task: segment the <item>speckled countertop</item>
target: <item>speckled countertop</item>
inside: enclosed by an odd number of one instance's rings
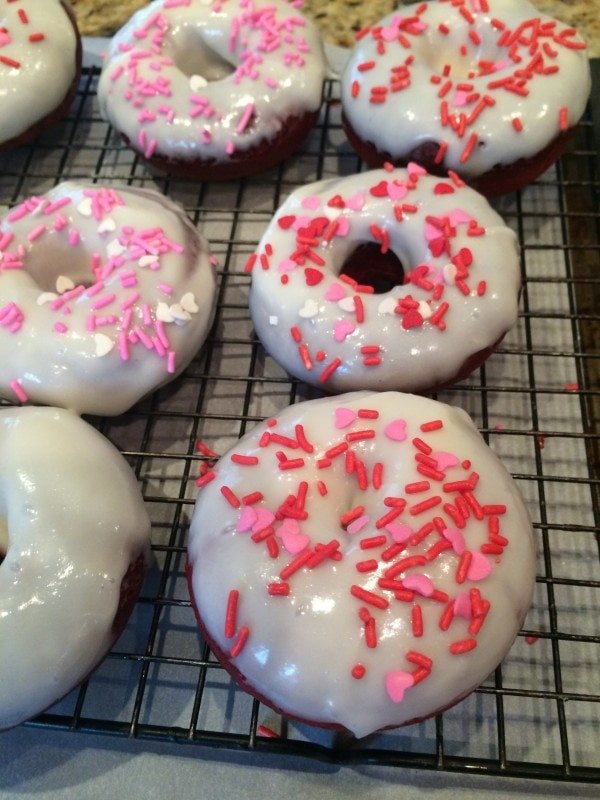
[[[397,0],[305,0],[304,12],[319,23],[326,39],[333,44],[349,46],[354,42],[353,33],[367,23],[374,22],[391,11],[399,4]],[[148,0],[71,0],[75,10],[81,32],[85,35],[110,35],[136,10],[147,4]],[[543,12],[555,17],[576,28],[588,43],[591,57],[600,57],[600,0],[534,0],[534,4]],[[402,0],[406,5],[410,0]]]

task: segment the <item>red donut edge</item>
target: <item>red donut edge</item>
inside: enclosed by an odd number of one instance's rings
[[[531,158],[522,158],[507,165],[498,165],[476,178],[469,178],[463,175],[458,174],[469,186],[487,197],[493,197],[509,193],[523,188],[531,183],[542,174],[559,159],[580,126],[576,125],[558,134],[548,145]],[[361,139],[342,112],[342,126],[349,142],[355,152],[372,169],[381,167],[386,163],[390,163],[397,167],[405,167],[412,161],[418,163],[431,174],[441,177],[448,177],[444,163],[435,163],[435,157],[439,149],[439,143],[432,141],[425,142],[413,150],[407,157],[394,159],[388,152],[379,150],[372,142]]]
[[[161,155],[157,152],[149,158],[124,134],[120,134],[122,140],[146,164],[173,177],[202,181],[223,181],[239,179],[267,170],[283,161],[299,149],[317,122],[320,108],[313,112],[308,112],[300,116],[291,117],[284,121],[281,131],[273,138],[264,140],[257,145],[246,150],[236,150],[227,161],[218,161],[214,159],[176,159]]]
[[[273,703],[250,684],[240,670],[232,664],[228,656],[213,639],[206,628],[197,607],[194,596],[192,582],[193,566],[188,558],[186,562],[185,570],[191,604],[201,636],[221,665],[241,689],[272,710],[287,719],[318,728],[332,731],[348,736],[357,741],[366,740],[386,730],[393,730],[422,722],[446,711],[456,705],[475,691],[482,682],[477,683],[444,705],[425,715],[413,718],[398,725],[387,725],[360,739],[356,738],[353,733],[341,724],[324,722],[297,715],[289,712]]]
[[[58,123],[68,112],[77,94],[82,70],[82,61],[83,57],[82,42],[73,10],[64,0],[59,0],[73,27],[76,37],[76,46],[75,61],[76,69],[74,78],[64,98],[59,105],[43,118],[15,137],[0,143],[0,152],[20,147],[39,137],[44,132]]]

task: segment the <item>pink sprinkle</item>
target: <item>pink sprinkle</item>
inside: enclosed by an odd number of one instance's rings
[[[229,140],[226,145],[225,150],[228,155],[232,155],[233,154],[235,150],[235,146],[233,142],[234,141]]]
[[[119,354],[122,360],[125,361],[129,360],[130,355],[129,354],[127,335],[123,332],[118,333],[118,346]]]
[[[171,295],[173,292],[173,287],[169,284],[162,282],[163,283],[159,283],[157,287],[159,291],[167,295]]]
[[[461,592],[456,596],[453,607],[454,615],[462,617],[465,619],[470,620],[472,616],[471,600],[469,594],[465,592]]]
[[[413,535],[414,531],[410,526],[402,523],[391,522],[384,527],[389,532],[396,543],[404,543]]]
[[[236,133],[241,134],[245,130],[249,123],[254,112],[255,107],[254,103],[249,103],[246,107],[240,119],[236,128]]]
[[[453,528],[444,528],[442,534],[446,540],[450,542],[454,551],[457,555],[461,555],[464,551],[466,546],[464,537],[460,530]]]
[[[78,230],[72,229],[69,234],[69,238],[68,239],[69,245],[74,247],[75,246],[79,243],[80,237]]]
[[[353,423],[358,415],[351,409],[343,407],[339,407],[334,410],[334,424],[337,429],[342,429],[347,427]]]
[[[116,298],[116,293],[109,293],[103,297],[99,298],[92,303],[92,307],[94,310],[98,310],[107,306],[114,302]]]
[[[370,519],[369,515],[363,514],[349,524],[346,529],[349,534],[354,534],[360,532],[368,523]]]
[[[68,331],[68,329],[67,325],[59,321],[54,324],[54,330],[59,333],[64,333]]]
[[[38,239],[42,235],[47,231],[45,224],[39,224],[27,234],[28,241],[32,242]]]
[[[397,670],[387,673],[385,680],[386,691],[392,702],[397,703],[401,702],[404,698],[405,691],[414,685],[414,678],[412,674],[404,671]]]
[[[131,309],[131,305],[132,306],[139,300],[140,296],[139,292],[133,292],[126,298],[121,302],[121,309],[125,311]]]
[[[12,380],[9,385],[14,394],[18,400],[22,403],[26,403],[29,399],[27,394],[18,380]]]
[[[397,419],[389,423],[384,430],[384,434],[390,439],[394,441],[403,441],[407,438],[406,427],[406,420],[402,419]]]
[[[402,583],[405,588],[415,591],[425,597],[428,597],[432,595],[434,591],[434,586],[432,581],[426,576],[422,574],[414,574],[406,576],[402,579]]]
[[[167,354],[167,373],[171,374],[175,373],[176,367],[176,355],[175,351],[171,350]]]
[[[491,564],[484,554],[477,551],[473,551],[470,565],[467,574],[468,581],[477,581],[485,579],[490,574],[492,570]]]

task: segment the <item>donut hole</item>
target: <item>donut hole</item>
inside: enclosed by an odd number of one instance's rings
[[[0,565],[4,560],[8,547],[9,540],[8,533],[8,527],[6,521],[3,517],[0,517]]]
[[[96,282],[96,278],[90,270],[90,258],[81,259],[81,251],[66,244],[64,246],[57,240],[51,243],[49,239],[44,241],[44,247],[32,248],[27,257],[27,271],[41,292],[57,292],[61,294],[69,288],[69,281],[75,286],[82,285],[86,287],[92,286]]]
[[[202,78],[208,83],[222,80],[234,73],[236,66],[207,44],[204,38],[200,36],[197,30],[186,27],[180,27],[172,35],[171,40],[173,51],[171,55],[177,69],[189,78]],[[198,81],[197,91],[201,91],[201,81]]]
[[[342,266],[339,274],[347,276],[361,285],[371,287],[375,294],[383,294],[388,292],[396,286],[403,284],[406,272],[402,263],[395,253],[390,249],[383,253],[379,244],[368,241],[357,246],[353,252],[349,254]]]

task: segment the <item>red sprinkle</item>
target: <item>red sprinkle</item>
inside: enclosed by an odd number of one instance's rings
[[[239,597],[239,591],[234,589],[229,592],[225,618],[224,635],[227,638],[231,638],[234,636],[237,626],[237,612]]]
[[[240,629],[231,649],[229,655],[231,659],[235,658],[240,655],[246,645],[250,632],[248,626],[244,626],[240,628]]]

